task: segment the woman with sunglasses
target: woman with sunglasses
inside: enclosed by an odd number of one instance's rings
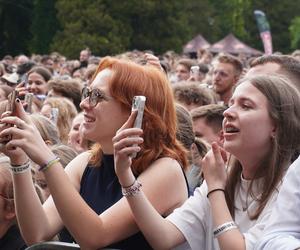
[[[151,249],[139,230],[126,200],[123,196],[134,195],[139,186],[135,183],[121,187],[114,169],[114,149],[112,140],[122,126],[132,127],[136,113],[131,114],[131,106],[134,95],[143,95],[147,98],[145,108],[142,129],[134,128],[120,134],[129,138],[130,143],[137,144],[143,143],[141,147],[137,146],[127,154],[138,153],[135,158],[125,159],[132,164],[132,170],[135,176],[143,186],[143,190],[152,204],[159,214],[165,217],[188,198],[188,189],[183,170],[187,165],[186,152],[176,138],[176,115],[171,87],[164,73],[151,66],[141,66],[130,62],[109,58],[104,58],[99,65],[94,79],[89,89],[84,89],[81,105],[84,115],[84,121],[82,125],[82,131],[85,138],[96,142],[92,151],[83,153],[74,159],[64,170],[56,157],[45,144],[30,120],[23,110],[20,102],[16,101],[16,116],[4,115],[1,120],[2,124],[11,124],[16,126],[4,129],[0,134],[1,142],[5,141],[7,135],[12,133],[12,139],[1,148],[10,158],[13,166],[16,208],[21,231],[24,238],[28,244],[49,240],[66,226],[68,232],[61,233],[63,240],[75,241],[84,249],[97,249],[105,246],[124,249]],[[38,200],[34,191],[30,171],[28,171],[28,158],[40,165],[40,169],[44,174],[52,196],[42,206]],[[121,141],[120,147],[124,147]]]

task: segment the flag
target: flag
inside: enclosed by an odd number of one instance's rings
[[[272,46],[272,38],[270,28],[270,26],[267,20],[266,16],[264,12],[259,10],[255,10],[254,13],[256,20],[257,24],[260,34],[264,47],[265,54],[269,55],[272,54],[273,49]]]

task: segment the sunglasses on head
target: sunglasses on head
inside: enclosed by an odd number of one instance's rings
[[[98,89],[94,89],[90,90],[88,87],[84,87],[82,91],[82,100],[83,100],[89,97],[89,102],[90,106],[95,107],[99,102],[112,100],[112,97],[106,95],[105,93]]]

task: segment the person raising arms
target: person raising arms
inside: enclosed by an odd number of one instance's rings
[[[134,144],[144,142],[137,155],[132,161],[132,169],[135,175],[144,186],[145,193],[159,213],[165,217],[188,198],[188,188],[184,177],[183,170],[187,165],[186,152],[183,147],[176,139],[176,117],[172,92],[170,85],[164,73],[151,66],[141,66],[131,62],[108,58],[102,58],[93,81],[90,87],[83,90],[83,98],[80,104],[84,114],[84,120],[82,130],[85,139],[93,140],[96,144],[92,151],[83,153],[76,157],[64,170],[56,157],[46,145],[17,100],[16,105],[16,116],[3,116],[1,120],[2,124],[12,124],[17,126],[3,129],[0,134],[1,142],[5,140],[6,134],[12,134],[12,138],[2,149],[10,158],[13,166],[15,194],[17,215],[21,232],[26,242],[30,245],[39,242],[49,240],[66,226],[71,235],[63,234],[64,239],[75,240],[82,249],[96,249],[107,246],[114,248],[131,249],[135,248],[144,249],[151,248],[141,234],[126,200],[122,195],[122,190],[114,170],[114,160],[112,138],[130,116],[133,97],[137,95],[144,95],[147,99],[143,122],[143,139],[132,137],[128,140]],[[41,206],[33,190],[31,174],[27,169],[28,157],[38,165],[43,172],[52,196]],[[141,135],[142,131],[138,128],[134,134]]]
[[[300,100],[299,95],[293,86],[283,78],[262,75],[249,78],[242,79],[229,102],[229,107],[224,113],[223,129],[224,133],[224,150],[215,143],[202,161],[202,165],[205,181],[184,204],[165,219],[155,211],[143,193],[139,184],[135,192],[131,192],[126,198],[135,217],[136,223],[154,249],[170,249],[186,242],[183,247],[194,249],[240,249],[253,249],[264,228],[278,194],[278,188],[291,160],[295,148],[299,148],[300,120]],[[139,132],[131,127],[133,122],[133,118],[114,136],[115,166],[117,175],[122,186],[127,186],[137,182],[130,168],[131,158],[127,155],[137,150],[132,144],[127,134],[139,136]],[[226,155],[225,150],[231,154],[230,160],[226,169]],[[141,139],[140,146],[144,147]]]

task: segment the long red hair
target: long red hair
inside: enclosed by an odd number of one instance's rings
[[[130,111],[133,97],[137,95],[142,95],[147,96],[142,127],[144,142],[141,146],[141,150],[137,156],[133,161],[132,168],[133,172],[138,175],[146,169],[151,163],[160,158],[165,157],[170,157],[178,161],[184,169],[187,165],[186,151],[183,146],[176,140],[176,132],[177,128],[175,106],[172,90],[168,80],[165,74],[152,66],[143,66],[130,62],[109,57],[105,57],[101,61],[95,73],[94,77],[101,71],[105,69],[112,69],[113,75],[109,83],[109,88],[111,96],[116,100],[120,102],[124,110]],[[102,152],[100,146],[96,145],[92,150],[93,154],[92,161],[94,163],[98,162]]]

